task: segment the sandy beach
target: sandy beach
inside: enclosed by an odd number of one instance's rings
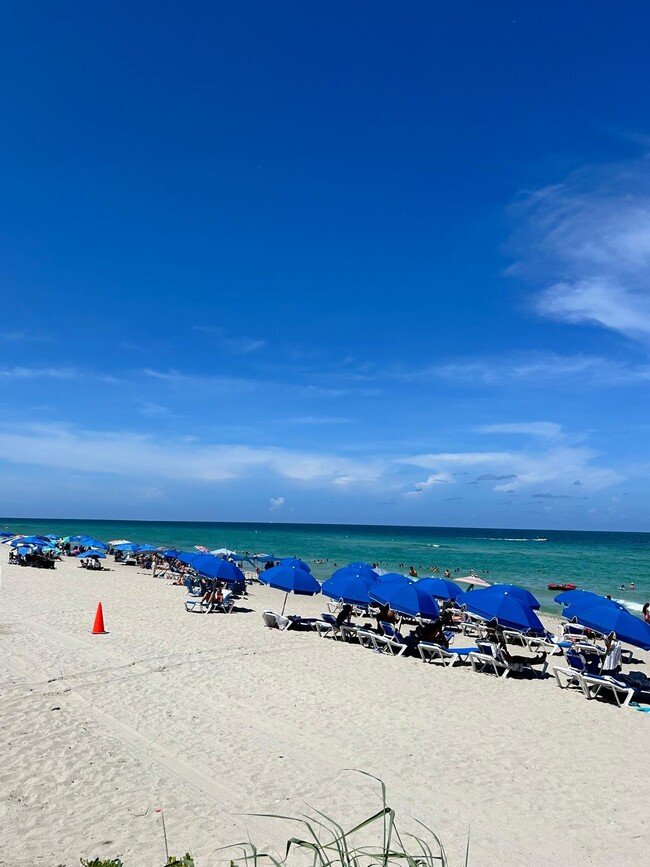
[[[299,826],[245,815],[252,812],[303,813],[309,804],[352,826],[379,808],[379,788],[370,779],[345,769],[362,769],[383,779],[403,830],[416,829],[412,816],[433,827],[443,840],[451,866],[462,864],[469,833],[471,866],[646,865],[650,848],[647,755],[650,733],[648,715],[587,699],[576,691],[558,690],[554,680],[501,680],[463,668],[443,669],[405,658],[395,659],[308,633],[271,631],[263,626],[261,611],[282,608],[283,593],[255,585],[233,615],[199,615],[184,612],[185,590],[137,569],[106,562],[111,570],[92,574],[70,558],[51,571],[9,566],[2,551],[0,602],[0,650],[3,662],[0,726],[0,866],[5,867],[76,867],[80,857],[122,857],[126,867],[159,867],[166,860],[158,807],[164,810],[171,853],[192,852],[199,867],[230,860],[218,847],[248,839],[278,851]],[[313,616],[325,609],[325,598],[290,597],[287,611]],[[108,635],[90,635],[98,601],[103,605]],[[638,653],[639,669],[648,671],[649,654]]]

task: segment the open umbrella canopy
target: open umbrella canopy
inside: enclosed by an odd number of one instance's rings
[[[158,548],[152,545],[148,544],[145,544],[138,547],[138,553],[143,552],[153,552],[158,551]]]
[[[559,604],[565,606],[586,606],[591,607],[602,603],[612,605],[616,607],[623,608],[621,604],[594,592],[577,589],[564,591],[554,597],[554,601]]]
[[[497,595],[507,593],[518,598],[525,604],[537,611],[541,607],[540,604],[534,595],[526,589],[513,584],[493,584],[486,591]]]
[[[377,572],[370,564],[363,562],[356,562],[348,564],[348,568],[368,570],[377,574]]]
[[[111,540],[108,545],[114,546],[124,544],[131,544],[130,540],[126,539],[120,539],[116,540]]]
[[[179,552],[175,549],[171,548],[162,551],[162,556],[167,558],[177,558],[180,552]]]
[[[376,580],[378,584],[383,584],[385,583],[403,586],[409,584],[415,583],[411,578],[400,573],[385,572],[380,575],[378,575]]]
[[[239,568],[234,564],[217,556],[210,554],[198,554],[192,560],[190,564],[193,569],[201,575],[209,578],[218,579],[226,583],[239,582],[245,582],[245,577]]]
[[[541,634],[545,632],[543,625],[531,607],[527,605],[517,596],[511,594],[507,591],[503,593],[492,593],[490,588],[466,592],[457,597],[456,601],[457,605],[463,605],[471,612],[488,620],[496,618],[500,625],[509,628],[520,630],[531,630]]]
[[[373,583],[378,580],[378,576],[372,570],[362,566],[357,567],[347,566],[336,569],[330,578],[349,578],[354,576],[362,579],[366,582]]]
[[[140,546],[135,543],[131,542],[126,542],[113,546],[115,551],[134,552],[138,551]]]
[[[604,635],[614,631],[619,641],[650,651],[650,625],[632,614],[627,610],[616,605],[600,603],[592,606],[569,606],[565,613],[566,617],[575,617],[579,623]],[[604,601],[609,604],[609,599]]]
[[[83,546],[104,550],[108,550],[108,545],[101,541],[88,536],[81,536],[78,540]]]
[[[294,593],[300,595],[314,595],[321,592],[321,585],[310,573],[299,567],[279,565],[263,572],[259,575],[259,580],[271,587],[282,590],[286,593]]]
[[[385,582],[374,586],[368,591],[371,598],[383,605],[388,604],[394,611],[415,617],[419,616],[428,619],[435,619],[439,617],[439,608],[433,597],[419,586],[419,582],[404,584],[400,582]]]
[[[369,600],[368,590],[375,582],[352,569],[341,569],[322,584],[322,593],[331,598],[355,605],[368,606]]]
[[[102,559],[106,559],[106,554],[100,551],[87,551],[85,552],[81,552],[75,556],[80,559],[97,558]]]
[[[10,542],[10,546],[15,547],[22,545],[48,546],[53,548],[51,541],[45,537],[35,536],[27,536],[14,539]]]
[[[452,581],[444,578],[431,577],[421,579],[417,582],[417,586],[435,598],[445,600],[449,599],[454,600],[463,592],[461,588]]]
[[[279,566],[294,566],[300,568],[309,573],[311,572],[309,565],[303,561],[296,558],[290,557],[288,558],[284,558],[279,561]]]
[[[225,556],[226,557],[230,556],[236,552],[226,548],[222,547],[208,552],[212,554],[221,557]],[[200,546],[195,546],[201,550],[205,550]]]
[[[252,555],[253,560],[260,562],[265,563],[275,562],[276,558],[274,555],[270,555],[262,553],[256,553]]]
[[[187,565],[192,565],[195,559],[202,555],[197,553],[185,552],[174,552],[172,556],[173,556],[181,562]]]
[[[11,538],[15,535],[13,532],[9,531],[0,531],[0,537],[5,538]]]
[[[490,583],[479,577],[471,574],[467,576],[454,578],[453,580],[459,583],[464,583],[469,585],[474,586],[485,588],[491,586]]]

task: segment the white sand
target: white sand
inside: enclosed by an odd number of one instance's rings
[[[80,856],[122,857],[127,867],[159,867],[165,860],[157,807],[164,807],[171,851],[192,851],[199,867],[211,867],[225,857],[217,848],[250,837],[260,846],[280,847],[299,827],[272,820],[241,816],[249,812],[301,813],[309,803],[350,825],[378,809],[378,786],[345,768],[359,768],[382,777],[405,828],[413,827],[409,814],[435,828],[444,841],[451,865],[462,865],[467,837],[471,830],[471,866],[478,867],[564,864],[587,865],[646,865],[650,853],[648,775],[650,715],[616,708],[556,687],[554,680],[501,680],[464,669],[441,669],[413,659],[396,659],[308,634],[264,629],[261,610],[282,608],[283,594],[263,587],[252,588],[246,613],[206,616],[183,611],[184,589],[127,566],[94,575],[70,560],[49,571],[8,566],[1,548],[0,652],[3,663],[0,726],[0,864],[4,867],[77,867]],[[289,611],[313,615],[325,607],[325,599],[289,598]],[[90,635],[98,600],[103,601],[108,636]]]

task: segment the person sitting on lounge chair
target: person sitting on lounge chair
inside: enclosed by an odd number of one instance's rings
[[[351,619],[352,611],[352,606],[349,604],[345,604],[341,609],[335,618],[337,626],[339,627],[345,623],[349,623]]]
[[[391,610],[389,604],[387,603],[384,605],[380,605],[378,612],[376,615],[377,629],[380,634],[383,634],[383,629],[380,624],[383,622],[393,624],[397,623],[397,618],[395,612]]]
[[[503,632],[495,618],[486,624],[487,630],[486,640],[492,646],[493,654],[496,659],[501,659],[512,667],[516,667],[522,669],[535,665],[542,665],[546,662],[547,654],[543,652],[535,656],[521,656],[510,653],[507,647],[506,641],[503,637]]]
[[[416,644],[422,642],[432,643],[447,648],[449,647],[449,642],[443,628],[442,620],[439,618],[435,620],[418,626],[410,634],[409,639],[414,639]]]

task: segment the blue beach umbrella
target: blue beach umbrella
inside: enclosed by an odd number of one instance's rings
[[[448,600],[454,600],[464,591],[454,582],[444,578],[431,577],[420,579],[416,585],[437,599]]]
[[[173,558],[178,558],[178,557],[180,553],[175,549],[167,549],[162,552],[162,556],[168,558],[166,557]]]
[[[135,552],[139,550],[139,545],[130,542],[119,544],[114,546],[114,550],[117,551],[131,552]]]
[[[108,545],[101,541],[97,540],[92,537],[86,536],[80,536],[75,538],[81,544],[87,547],[98,548],[104,550],[108,550]]]
[[[376,570],[371,566],[373,565],[363,562],[357,562],[348,564],[349,568],[368,570],[377,574]]]
[[[491,593],[498,594],[502,594],[507,592],[512,596],[519,598],[525,604],[535,610],[540,609],[540,604],[534,595],[526,589],[516,585],[508,584],[493,584],[488,588],[484,588]]]
[[[245,578],[242,572],[236,565],[211,554],[199,554],[193,558],[190,564],[194,570],[205,577],[222,580],[225,583],[245,582]]]
[[[413,579],[400,573],[386,573],[377,576],[376,580],[378,584],[394,584],[403,586],[405,585],[414,583]]]
[[[41,547],[44,546],[48,546],[52,547],[50,540],[39,536],[27,536],[12,540],[10,543],[10,547],[17,547],[21,545],[33,545]]]
[[[350,573],[346,574],[335,574],[324,582],[322,586],[322,593],[331,598],[353,605],[368,606],[369,600],[368,590],[374,583],[355,571],[351,570],[339,570],[339,573]]]
[[[5,538],[11,538],[15,535],[13,532],[7,531],[0,531],[0,537]]]
[[[431,620],[439,618],[439,607],[431,595],[419,587],[419,582],[404,584],[397,582],[388,582],[376,585],[368,591],[371,598],[383,605],[389,604],[390,608],[400,613],[415,617],[419,616]]]
[[[34,548],[30,547],[18,547],[17,551],[19,555],[24,556],[28,554],[34,553]]]
[[[355,576],[362,579],[367,582],[374,583],[378,580],[377,574],[363,565],[355,567],[351,566],[341,567],[334,571],[331,578],[349,578]]]
[[[311,573],[311,570],[308,564],[301,560],[296,558],[289,557],[281,559],[279,565],[282,566],[294,566],[300,568],[309,573]]]
[[[99,551],[88,551],[86,552],[81,552],[75,556],[80,559],[94,558],[105,559],[107,555],[103,552]]]
[[[315,595],[321,592],[321,585],[310,573],[299,567],[279,565],[261,573],[259,578],[262,583],[285,592],[285,598],[282,610],[283,615],[289,592],[298,595]]]
[[[158,548],[152,545],[148,544],[140,545],[137,549],[138,553],[145,552],[155,552],[159,550]]]
[[[565,606],[586,606],[590,607],[601,604],[608,604],[616,607],[623,608],[621,604],[594,592],[577,589],[564,591],[554,597],[554,601],[559,604]]]
[[[640,648],[644,650],[650,650],[650,625],[646,623],[623,608],[613,605],[603,603],[592,606],[570,606],[565,616],[575,616],[579,623],[604,635],[614,631],[618,639],[623,642]]]
[[[471,612],[488,620],[496,618],[500,625],[509,628],[520,630],[531,630],[541,634],[545,632],[543,625],[531,607],[522,602],[520,598],[506,591],[502,593],[490,593],[491,587],[462,593],[456,600],[457,605],[463,605]]]
[[[174,552],[172,556],[173,556],[181,562],[188,565],[192,566],[194,560],[201,556],[197,553],[179,552]]]

